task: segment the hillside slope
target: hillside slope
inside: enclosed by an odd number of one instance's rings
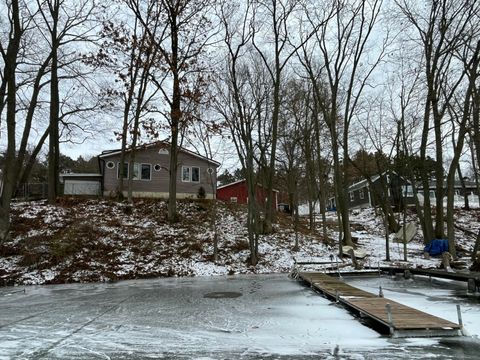
[[[255,267],[248,266],[249,253],[246,226],[246,210],[244,206],[219,203],[216,217],[217,231],[219,242],[219,261],[213,263],[213,214],[212,203],[207,201],[178,201],[179,222],[172,224],[167,223],[167,202],[157,200],[138,200],[132,205],[103,199],[91,200],[72,198],[62,198],[54,207],[43,201],[15,203],[13,207],[12,218],[12,240],[0,246],[0,286],[7,285],[47,284],[73,282],[112,281],[126,279],[171,276],[190,276],[288,272],[296,259],[327,262],[334,256],[345,270],[352,269],[349,258],[337,259],[336,255],[338,251],[334,240],[325,243],[318,234],[322,233],[320,226],[313,234],[308,231],[305,224],[300,226],[299,237],[300,251],[293,251],[295,235],[290,217],[285,214],[280,214],[273,234],[259,236],[259,264]],[[361,262],[366,266],[391,265],[432,268],[440,266],[440,258],[425,259],[423,252],[424,245],[420,230],[408,247],[408,263],[403,262],[403,245],[390,241],[390,262],[386,261],[386,249],[383,222],[382,218],[371,209],[351,211],[352,234],[358,246],[368,254]],[[480,210],[466,211],[457,208],[456,214],[458,230],[456,234],[458,255],[467,268],[471,263],[469,258],[474,242],[474,236],[480,228]],[[335,214],[331,214],[327,220],[329,239],[338,239],[338,235]],[[409,219],[415,221],[415,216],[412,212]],[[315,264],[311,269],[319,270]]]
[[[246,213],[244,207],[221,204],[217,207],[217,224],[219,243],[219,262],[213,263],[213,242],[212,209],[210,202],[180,201],[178,206],[180,221],[172,225],[166,221],[167,205],[166,201],[141,200],[135,202],[133,206],[108,200],[88,200],[64,198],[55,206],[49,205],[44,201],[13,204],[12,241],[5,244],[0,249],[0,285],[25,284],[44,284],[74,282],[105,281],[163,276],[185,276],[225,274],[285,272],[289,270],[293,263],[292,256],[317,255],[330,250],[317,236],[300,234],[301,253],[291,253],[295,238],[289,218],[283,217],[276,226],[274,234],[260,237],[259,246],[260,262],[255,268],[247,266],[247,260],[249,255],[246,228]]]

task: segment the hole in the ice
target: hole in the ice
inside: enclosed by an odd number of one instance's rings
[[[205,294],[204,293],[204,298],[237,298],[243,295],[241,294],[243,293],[235,292],[213,292]]]

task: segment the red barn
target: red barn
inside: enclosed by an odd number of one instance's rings
[[[233,183],[228,184],[221,186],[217,187],[217,199],[222,201],[243,204],[248,204],[248,193],[247,189],[246,180],[241,180]],[[256,192],[256,199],[258,204],[263,207],[266,205],[267,193],[266,189],[261,185],[257,183]],[[279,191],[274,189],[273,192],[274,194],[272,207],[277,210],[278,202],[278,195]]]

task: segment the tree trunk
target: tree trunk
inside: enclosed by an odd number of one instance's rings
[[[20,179],[18,183],[21,184],[28,182],[28,179],[30,175],[32,169],[35,164],[36,159],[42,148],[46,140],[49,135],[49,128],[47,128],[45,132],[42,135],[39,141],[35,147],[28,160],[24,167],[22,169],[19,177]]]
[[[256,194],[256,180],[253,171],[253,155],[248,153],[246,161],[249,166],[243,170],[246,176],[246,180],[248,196],[248,202],[247,225],[248,237],[250,253],[250,265],[256,266],[258,262],[258,235],[259,231],[258,226],[258,221],[259,219],[258,214]]]
[[[168,219],[171,223],[177,221],[177,208],[176,204],[177,194],[177,179],[179,135],[182,117],[181,102],[181,92],[179,72],[179,41],[178,43],[179,30],[177,22],[177,14],[172,12],[170,21],[171,39],[171,64],[173,77],[172,92],[173,92],[170,113],[171,141],[170,152],[169,175],[169,190],[168,213]]]
[[[16,160],[16,97],[17,91],[16,76],[17,58],[19,51],[21,38],[23,32],[21,26],[18,0],[11,0],[11,27],[8,45],[6,53],[4,57],[4,79],[7,88],[6,103],[7,146],[5,156],[5,164],[3,170],[3,184],[0,202],[0,242],[4,241],[9,239],[10,220],[11,200],[17,185],[17,178],[20,166]]]
[[[280,80],[281,76],[280,67],[277,60],[276,69],[276,77],[274,83],[273,103],[272,124],[272,131],[271,148],[269,166],[267,173],[267,181],[266,185],[267,193],[267,198],[265,214],[265,220],[263,232],[265,234],[270,234],[272,231],[272,224],[274,220],[274,215],[276,210],[273,201],[274,196],[273,187],[273,182],[275,171],[276,150],[278,137],[278,125],[280,106]],[[277,56],[278,61],[278,53]]]
[[[58,52],[59,42],[57,34],[57,29],[59,14],[59,4],[57,0],[55,0],[50,8],[52,19],[51,37],[52,55],[50,89],[50,115],[49,126],[50,130],[49,141],[48,166],[48,200],[51,204],[55,202],[57,197],[59,194],[59,158],[60,154],[59,147],[59,115],[60,107],[59,90],[58,67]]]
[[[294,214],[294,223],[295,243],[293,249],[293,251],[298,251],[299,249],[299,239],[298,235],[299,219],[299,214],[298,193],[298,184],[295,184],[295,189],[293,199],[294,199],[293,203],[294,207],[293,206]]]
[[[480,62],[480,41],[478,41],[476,45],[476,50],[471,58],[470,63],[465,64],[465,70],[469,76],[468,79],[469,80],[468,87],[464,96],[464,102],[461,121],[459,127],[458,140],[454,148],[454,155],[448,172],[447,183],[447,232],[449,244],[449,251],[453,258],[456,259],[455,233],[454,230],[454,189],[455,175],[459,162],[463,148],[465,138],[467,134],[467,124],[470,117],[471,105],[472,97],[475,93],[475,89],[478,76],[478,70]]]
[[[406,218],[407,208],[405,205],[402,210],[402,215],[403,215],[402,219],[403,227],[402,225],[403,233],[402,231],[403,243],[404,261],[406,262],[408,261],[407,254],[407,248],[406,229]]]
[[[389,241],[390,233],[389,228],[388,213],[384,213],[384,223],[385,229],[386,247],[386,261],[390,261],[390,239]]]
[[[128,115],[130,110],[131,104],[131,95],[129,90],[129,98],[124,105],[125,106],[124,111],[123,124],[122,129],[121,148],[120,161],[118,171],[119,182],[116,196],[118,200],[124,200],[124,179],[126,174],[124,172],[124,166],[126,157],[127,143],[128,132],[129,122],[129,117]],[[133,88],[133,84],[129,85]]]
[[[477,258],[477,254],[480,249],[480,229],[477,235],[476,239],[472,253],[471,258],[472,261],[477,261],[478,257]]]
[[[334,170],[335,192],[336,205],[337,211],[337,215],[339,227],[339,257],[343,256],[342,245],[354,246],[351,238],[348,208],[344,191],[343,178],[341,171],[341,166],[338,151],[338,145],[333,145],[332,148],[334,156]]]
[[[462,172],[459,164],[457,164],[457,172],[462,188],[464,196],[464,206],[465,210],[470,210],[468,195],[465,184],[465,181],[462,175]]]
[[[441,120],[440,116],[436,116],[438,117],[434,117],[434,122],[436,150],[436,163],[435,167],[436,187],[435,231],[435,237],[439,239],[444,238],[444,210],[443,206],[444,186],[443,152],[444,150],[442,144]]]

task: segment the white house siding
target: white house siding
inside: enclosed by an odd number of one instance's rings
[[[64,179],[64,195],[91,195],[96,196],[101,195],[101,185],[100,181],[90,181],[78,180]]]

